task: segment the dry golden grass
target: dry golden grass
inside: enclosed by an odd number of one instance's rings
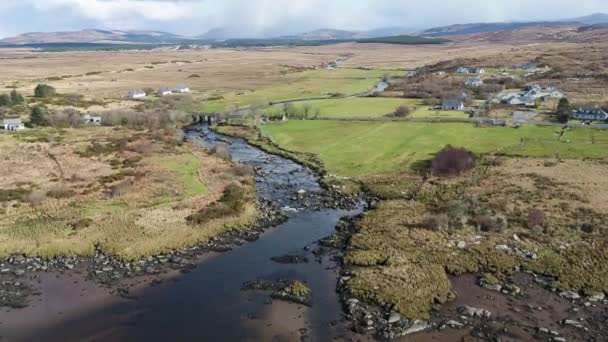
[[[435,304],[444,302],[451,297],[448,274],[459,275],[464,273],[481,272],[489,273],[502,280],[517,270],[528,270],[554,277],[553,286],[561,290],[575,290],[591,294],[599,292],[608,287],[608,259],[605,216],[605,194],[596,190],[604,187],[605,165],[599,161],[570,161],[558,162],[546,159],[506,158],[479,166],[470,174],[454,178],[436,178],[424,181],[408,174],[367,179],[370,189],[386,199],[359,222],[360,230],[354,235],[345,259],[346,263],[352,266],[355,274],[347,283],[355,295],[381,305],[392,306],[407,317],[414,319],[427,319]],[[450,229],[425,229],[424,220],[429,215],[447,215],[450,219]],[[541,209],[547,217],[541,227],[528,227],[528,213],[534,209]],[[488,230],[479,228],[476,223],[482,216],[490,217],[496,224]]]
[[[32,149],[29,153],[12,153],[7,156],[11,169],[0,178],[0,189],[11,189],[18,187],[33,191],[23,198],[2,203],[4,215],[0,218],[0,255],[23,254],[46,257],[90,255],[96,246],[123,259],[134,259],[204,242],[214,236],[232,229],[244,229],[256,222],[257,216],[255,192],[252,175],[233,175],[231,163],[209,155],[205,151],[195,147],[170,145],[157,137],[168,132],[136,132],[125,129],[92,128],[81,130],[74,129],[58,131],[52,129],[0,136],[1,149],[14,152]],[[188,223],[185,218],[219,199],[227,186],[234,183],[246,189],[244,210],[197,225]],[[41,139],[44,135],[61,137],[60,142],[26,142]],[[44,197],[34,200],[29,198],[49,192],[63,194],[60,198]],[[100,147],[92,149],[92,142],[98,143]],[[57,157],[51,159],[49,151]]]
[[[330,54],[310,54],[288,49],[279,49],[274,51],[251,50],[246,51],[228,50],[186,51],[139,51],[42,53],[32,52],[25,56],[18,57],[13,54],[0,61],[0,88],[16,86],[18,90],[27,95],[32,94],[35,86],[39,83],[47,83],[53,85],[61,93],[75,93],[85,95],[90,98],[120,99],[126,97],[128,90],[149,87],[157,89],[163,86],[173,87],[179,84],[189,84],[196,95],[250,90],[274,84],[281,73],[293,71],[293,67],[300,68],[311,68],[333,60],[339,56]]]

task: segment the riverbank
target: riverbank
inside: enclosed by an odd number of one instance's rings
[[[336,273],[334,262],[319,251],[316,241],[331,234],[339,217],[356,214],[360,209],[349,210],[332,209],[341,206],[320,185],[315,173],[289,160],[262,152],[239,139],[216,136],[211,132],[197,128],[186,132],[187,140],[202,148],[210,149],[215,146],[226,146],[235,162],[247,164],[256,171],[256,191],[260,203],[272,202],[272,208],[280,208],[284,223],[254,236],[237,235],[213,240],[207,245],[154,257],[124,265],[100,253],[88,262],[75,263],[74,269],[56,268],[51,271],[32,273],[13,280],[30,285],[35,292],[28,308],[11,310],[0,313],[4,337],[13,340],[35,340],[43,335],[48,340],[72,340],[94,336],[123,340],[128,336],[152,336],[157,340],[169,332],[173,338],[189,336],[233,338],[240,336],[265,336],[269,333],[285,336],[322,336],[347,334],[340,323],[341,307],[335,291]],[[273,281],[285,279],[292,285],[282,288],[273,296],[277,301],[290,300],[290,293],[300,293],[304,286],[309,289],[306,301],[312,297],[312,307],[303,308],[297,304],[285,303],[269,304],[267,291],[242,291],[243,284],[262,279]],[[28,329],[21,318],[24,313],[35,318],[37,330]],[[141,267],[143,274],[115,279],[114,274],[132,273],[135,267]],[[159,325],[146,323],[159,319],[164,322],[162,332]],[[61,288],[75,288],[71,294],[62,294]],[[76,286],[60,286],[62,282],[79,282]],[[294,315],[292,323],[286,323],[285,315]],[[235,246],[227,253],[212,252],[229,250],[231,241]],[[15,260],[23,263],[31,264],[32,260]],[[284,314],[276,315],[278,305]],[[57,296],[66,299],[59,304]],[[36,330],[32,335],[22,332]],[[239,232],[254,232],[256,228]],[[183,314],[191,311],[197,314]],[[190,255],[200,257],[195,260]]]
[[[545,336],[548,340],[568,337],[580,340],[597,340],[604,332],[602,328],[581,326],[572,322],[599,317],[598,313],[578,314],[580,308],[597,307],[600,313],[605,311],[608,278],[605,232],[608,228],[602,218],[608,209],[597,196],[597,178],[581,177],[581,169],[596,175],[605,173],[604,160],[589,160],[509,157],[490,153],[478,156],[477,165],[470,173],[455,177],[429,177],[411,170],[395,173],[368,174],[373,168],[354,168],[352,150],[359,148],[349,136],[337,138],[333,131],[315,130],[315,135],[300,139],[304,131],[298,130],[291,136],[280,124],[265,130],[272,133],[279,129],[281,141],[287,141],[290,148],[303,144],[314,147],[302,151],[321,150],[321,159],[330,161],[329,170],[348,170],[347,175],[355,174],[374,200],[370,203],[372,208],[355,222],[350,222],[342,249],[344,263],[339,288],[346,311],[355,331],[372,334],[382,339],[390,339],[416,332],[442,330],[448,321],[454,320],[456,327],[470,330],[466,335],[476,334],[477,338],[536,338],[548,328],[518,321],[521,312],[498,310],[487,316],[491,310],[458,300],[475,297],[489,287],[507,296],[525,292],[519,304],[524,304],[529,291],[534,294],[544,293],[556,300],[575,299],[567,310],[547,307],[526,314],[539,322],[545,313],[553,317],[552,325],[554,333]],[[474,274],[474,284],[456,294],[457,277]],[[454,309],[449,319],[441,319],[440,312],[454,303],[461,303],[460,311]],[[500,323],[523,331],[512,336],[501,331]],[[467,316],[469,311],[480,320],[464,324],[461,316]],[[539,282],[518,281],[523,271]],[[498,330],[479,330],[484,324]],[[417,162],[416,171],[424,167],[425,162]],[[336,142],[342,138],[348,141],[348,146]],[[394,159],[388,158],[382,163],[395,163]],[[376,148],[375,153],[382,154],[384,150]]]

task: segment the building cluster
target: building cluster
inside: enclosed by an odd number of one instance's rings
[[[498,95],[497,99],[502,103],[510,105],[514,105],[535,106],[537,98],[544,101],[550,98],[561,98],[565,95],[555,87],[546,87],[544,88],[537,84],[525,88],[527,89],[516,93],[503,93]]]
[[[189,86],[185,85],[179,85],[172,89],[172,90],[167,87],[162,87],[156,91],[156,95],[160,97],[169,95],[174,94],[178,94],[189,93],[191,90]],[[137,99],[144,98],[152,94],[148,94],[142,89],[135,89],[128,92],[128,99]]]

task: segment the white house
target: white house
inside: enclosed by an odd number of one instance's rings
[[[190,92],[190,87],[185,85],[179,85],[175,87],[174,92],[177,93],[186,93]]]
[[[102,120],[101,116],[94,116],[87,114],[85,114],[82,118],[82,120],[84,124],[101,125]]]
[[[23,123],[20,118],[14,118],[10,119],[4,119],[3,122],[4,129],[8,131],[16,131],[25,129],[25,127]]]
[[[482,79],[478,77],[473,77],[475,78],[469,78],[465,79],[464,84],[465,86],[470,87],[478,87],[482,85],[484,83]]]
[[[128,98],[133,99],[143,98],[147,96],[146,92],[141,89],[136,89],[128,92]]]
[[[445,110],[464,110],[464,103],[462,100],[458,99],[447,99],[442,101],[442,109]]]
[[[171,90],[167,87],[162,87],[157,91],[157,95],[161,97],[164,96],[166,96],[172,94]]]

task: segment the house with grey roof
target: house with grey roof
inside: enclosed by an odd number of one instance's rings
[[[478,77],[472,77],[474,78],[469,78],[465,79],[464,84],[467,87],[478,87],[480,86],[484,83],[482,79]]]
[[[442,101],[442,110],[456,110],[460,111],[464,110],[464,101],[461,99],[446,99]]]
[[[3,126],[5,130],[10,131],[16,131],[25,129],[25,127],[21,119],[19,118],[7,118],[3,120]]]
[[[608,113],[604,109],[599,107],[593,108],[580,108],[575,111],[573,115],[574,119],[585,121],[608,121]]]
[[[128,92],[128,98],[133,99],[143,98],[147,96],[146,92],[144,90],[140,89],[135,89]]]
[[[459,67],[456,71],[456,73],[461,74],[485,74],[485,69],[476,67]]]

